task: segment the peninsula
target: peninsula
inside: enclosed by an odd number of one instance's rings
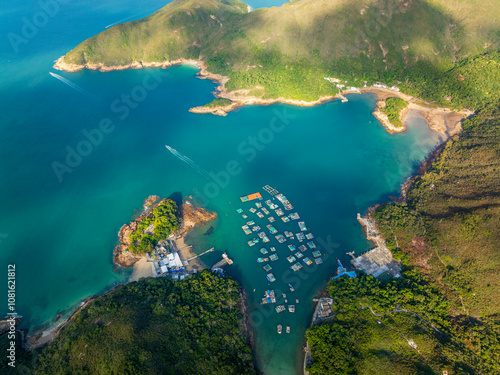
[[[487,12],[477,10],[477,1],[461,2],[460,8],[445,0],[380,1],[362,0],[355,2],[344,0],[305,0],[291,1],[278,8],[259,9],[249,13],[246,4],[238,0],[175,0],[145,19],[116,25],[85,41],[57,60],[55,68],[70,71],[86,68],[104,71],[148,67],[166,67],[184,63],[195,64],[200,70],[200,76],[217,82],[216,100],[208,105],[192,108],[193,112],[223,114],[241,105],[282,102],[297,105],[313,105],[338,97],[347,92],[370,91],[380,86],[395,87],[400,92],[426,101],[419,104],[419,111],[425,111],[424,117],[439,107],[473,111],[491,100],[500,89],[499,55],[500,37],[496,31],[494,16],[500,11],[498,2],[491,2],[491,9]]]

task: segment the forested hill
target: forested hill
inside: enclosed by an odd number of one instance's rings
[[[416,179],[408,194],[408,202],[381,205],[373,215],[394,256],[403,262],[403,279],[381,281],[365,276],[356,279],[333,280],[328,289],[335,302],[336,318],[332,321],[309,330],[307,335],[313,356],[311,375],[339,373],[346,374],[441,374],[446,371],[450,374],[500,374],[500,102],[481,109],[475,117],[464,122],[462,135],[451,140],[427,173]],[[413,311],[417,315],[401,310]]]
[[[320,96],[335,93],[336,87],[324,80],[324,76],[348,79],[348,85],[363,86],[365,81],[372,83],[382,81],[389,85],[398,84],[404,92],[439,103],[474,109],[491,100],[500,89],[500,57],[498,51],[500,44],[500,1],[493,0],[298,0],[285,3],[282,7],[264,8],[247,13],[246,5],[238,0],[175,0],[147,18],[115,26],[83,42],[65,56],[63,62],[80,65],[99,64],[106,66],[126,65],[135,62],[160,62],[182,58],[198,59],[206,63],[209,71],[230,77],[227,87],[231,90],[247,89],[249,94],[267,98],[281,97],[295,99],[315,100]]]
[[[150,278],[128,284],[97,299],[75,316],[74,320],[67,325],[53,342],[41,350],[24,354],[19,348],[16,373],[37,374],[134,374],[188,374],[192,375],[227,374],[256,374],[250,348],[246,342],[241,310],[240,286],[230,278],[224,278],[206,271],[179,282],[164,278]],[[8,368],[1,370],[8,374]]]

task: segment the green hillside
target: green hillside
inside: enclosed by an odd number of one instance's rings
[[[391,85],[397,83],[404,92],[442,104],[473,108],[490,101],[500,87],[499,65],[500,31],[500,2],[493,0],[409,0],[404,2],[395,0],[304,0],[292,1],[281,7],[260,9],[247,13],[246,5],[238,0],[176,0],[145,19],[115,26],[83,42],[65,56],[64,62],[81,65],[102,63],[106,66],[126,65],[133,62],[159,62],[181,58],[198,59],[207,63],[209,71],[231,77],[227,85],[230,90],[247,89],[248,93],[266,98],[284,97],[294,99],[316,100],[319,96],[336,94],[336,88],[322,77],[329,76],[348,80],[348,85],[363,86],[365,81],[373,83],[379,80]]]
[[[381,281],[363,275],[357,279],[344,278],[330,283],[328,290],[335,302],[336,319],[310,329],[307,334],[313,358],[310,375],[338,373],[351,374],[442,374],[445,369],[450,374],[500,374],[500,254],[499,250],[500,238],[500,101],[479,110],[477,116],[464,122],[462,134],[450,140],[436,161],[426,173],[415,180],[408,193],[408,203],[393,203],[380,206],[373,215],[394,256],[403,262],[403,279]],[[416,312],[419,317],[406,312],[389,313],[383,316],[374,316],[368,305],[378,314],[400,309]],[[409,340],[413,340],[417,348],[410,347]],[[436,332],[430,325],[434,325],[440,332]]]
[[[144,374],[255,374],[250,347],[246,344],[241,312],[240,286],[232,280],[205,271],[181,281],[174,281],[166,278],[146,279],[126,285],[113,292],[99,298],[77,314],[73,321],[65,327],[54,341],[46,347],[33,353],[32,361],[24,360],[17,373],[52,374],[129,374],[133,375]]]
[[[453,314],[469,314],[478,318],[500,314],[500,249],[500,109],[498,102],[480,111],[478,116],[464,122],[462,134],[450,141],[437,160],[426,174],[416,179],[408,194],[408,203],[384,205],[377,210],[375,217],[390,248],[408,264],[417,267],[431,278],[453,303]]]

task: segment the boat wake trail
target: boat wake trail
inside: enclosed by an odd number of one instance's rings
[[[191,167],[196,171],[203,176],[208,179],[211,179],[210,174],[204,169],[197,164],[192,160],[186,156],[182,154],[173,148],[167,145],[164,146],[175,156],[180,160],[184,162]]]
[[[64,83],[77,91],[82,94],[90,98],[95,99],[97,98],[94,96],[89,92],[65,78],[57,74],[50,72],[49,73],[50,75]]]

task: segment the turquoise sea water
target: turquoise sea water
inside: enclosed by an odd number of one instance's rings
[[[104,73],[85,71],[70,74],[52,69],[53,61],[81,41],[115,22],[143,17],[164,5],[164,1],[143,1],[139,10],[135,1],[91,1],[62,4],[34,34],[15,47],[9,41],[9,32],[21,35],[25,17],[31,21],[42,8],[32,0],[2,8],[0,71],[2,100],[0,104],[0,267],[15,262],[17,273],[17,311],[24,317],[23,326],[33,329],[50,326],[56,313],[68,313],[84,299],[128,278],[130,271],[113,272],[112,252],[118,230],[140,208],[144,198],[152,194],[194,196],[219,215],[211,234],[205,235],[208,226],[193,231],[187,238],[198,253],[214,245],[218,251],[203,257],[208,264],[217,261],[225,250],[235,262],[227,271],[242,283],[247,293],[251,324],[254,328],[258,365],[267,374],[295,374],[301,366],[303,335],[310,322],[313,306],[312,299],[322,288],[335,270],[336,257],[348,264],[347,251],[364,252],[370,247],[356,219],[356,213],[397,193],[400,185],[440,140],[419,118],[412,119],[408,132],[390,136],[371,114],[376,101],[372,95],[349,95],[349,103],[331,102],[311,108],[301,108],[284,105],[244,107],[224,117],[188,113],[190,107],[211,101],[214,83],[196,78],[196,68],[184,66],[164,70],[150,69]],[[287,196],[313,233],[317,244],[330,243],[324,265],[287,273],[289,249],[278,248],[280,260],[271,264],[278,280],[271,286],[300,300],[295,314],[284,312],[278,315],[259,303],[268,284],[262,265],[255,262],[261,245],[249,248],[241,228],[245,221],[235,212],[238,207],[248,209],[250,204],[242,205],[238,197],[256,191],[266,184],[275,187]],[[197,163],[194,168],[167,151],[165,143]],[[276,335],[276,324],[291,325],[292,334]],[[291,282],[298,290],[291,295],[286,285]],[[252,7],[277,4],[254,1]],[[288,226],[277,224],[279,231],[286,230]],[[268,246],[277,246],[274,238]]]

